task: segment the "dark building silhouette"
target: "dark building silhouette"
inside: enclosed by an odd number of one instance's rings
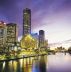
[[[31,34],[31,10],[27,8],[23,10],[23,35]]]
[[[40,48],[44,47],[45,37],[44,32],[45,31],[41,30],[39,32],[39,46]]]

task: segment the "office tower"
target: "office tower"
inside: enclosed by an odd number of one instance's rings
[[[5,46],[6,40],[6,26],[4,22],[2,21],[0,21],[0,52],[3,52]]]
[[[28,34],[31,34],[31,10],[27,8],[23,10],[23,34],[24,36]]]
[[[6,25],[7,27],[7,35],[6,42],[8,47],[12,46],[13,45],[17,42],[17,25],[13,23],[10,23]]]
[[[45,37],[44,31],[42,30],[40,30],[39,33],[39,47],[42,48],[44,47]]]

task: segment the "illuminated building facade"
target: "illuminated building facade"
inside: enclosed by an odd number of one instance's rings
[[[4,49],[4,48],[6,41],[6,24],[2,21],[0,21],[0,51],[1,53]]]
[[[17,42],[17,25],[13,23],[10,23],[6,25],[7,27],[7,36],[6,40],[7,46],[11,46]]]
[[[23,10],[23,35],[31,34],[31,10],[27,8]]]
[[[44,47],[45,39],[44,31],[42,30],[40,30],[39,33],[39,46],[40,48]]]

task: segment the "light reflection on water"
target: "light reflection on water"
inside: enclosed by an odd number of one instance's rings
[[[48,72],[71,72],[71,56],[68,54],[64,55],[64,53],[58,53],[55,55],[49,55],[48,58]]]
[[[47,59],[44,57],[48,57],[46,56],[38,56],[40,57],[27,58],[16,60],[12,61],[0,62],[0,72],[43,72],[45,72],[43,70],[46,70],[45,66],[46,68],[45,64],[46,66],[45,61],[48,61],[43,59]],[[40,69],[42,68],[42,71]],[[39,71],[37,71],[37,70],[38,70]]]
[[[63,53],[58,53],[55,55],[42,56],[30,58],[26,58],[18,60],[4,62],[0,62],[0,72],[71,72],[71,56],[68,54],[64,55]]]

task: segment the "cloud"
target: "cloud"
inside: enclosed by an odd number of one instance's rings
[[[32,13],[32,31],[35,32],[33,31],[38,32],[40,28],[41,29],[42,29],[46,31],[47,31],[46,34],[47,36],[49,32],[49,36],[52,37],[51,32],[53,32],[53,27],[51,26],[57,26],[57,27],[59,30],[58,25],[60,28],[62,24],[64,26],[66,25],[65,29],[67,26],[68,28],[69,33],[71,31],[70,27],[71,27],[70,23],[71,23],[70,19],[71,21],[71,0],[30,0],[32,1],[28,0],[0,0],[0,20],[2,20],[2,19],[7,22],[13,22],[18,24],[19,28],[19,36],[23,35],[22,34],[22,30],[23,16],[23,9],[27,7],[31,9]],[[58,30],[56,29],[54,28],[54,30]],[[50,41],[52,39],[51,37]],[[67,25],[68,23],[68,27]]]

